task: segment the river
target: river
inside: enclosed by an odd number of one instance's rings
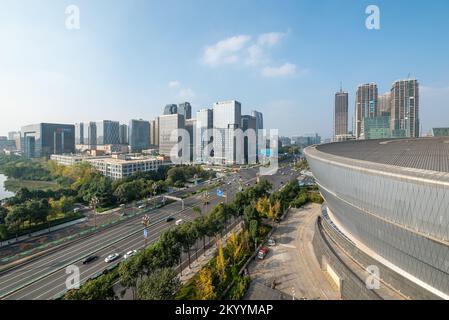
[[[0,175],[0,200],[10,197],[14,196],[14,193],[9,191],[5,190],[4,186],[5,180],[6,182],[7,178],[5,175],[1,174]]]

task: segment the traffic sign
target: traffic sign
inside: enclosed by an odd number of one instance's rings
[[[222,197],[224,196],[224,192],[222,190],[218,189],[217,190],[217,194],[216,192],[217,196]]]

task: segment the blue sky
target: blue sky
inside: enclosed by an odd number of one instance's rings
[[[341,82],[350,95],[350,111],[353,112],[356,85],[367,82],[378,82],[380,93],[388,91],[393,81],[411,76],[419,79],[421,84],[421,121],[425,132],[435,126],[449,126],[449,2],[445,0],[422,1],[412,0],[379,1],[333,0],[290,1],[208,0],[151,1],[147,0],[44,0],[0,0],[0,135],[19,129],[21,125],[38,122],[72,123],[91,120],[110,119],[126,122],[132,118],[150,119],[160,114],[165,104],[190,101],[195,109],[211,106],[213,102],[228,99],[240,100],[244,113],[256,108],[264,113],[266,127],[278,128],[283,136],[316,132],[325,137],[331,137],[333,98]],[[381,30],[368,30],[365,26],[365,7],[375,3],[380,9]],[[69,30],[65,27],[66,7],[73,4],[80,8],[80,30]]]

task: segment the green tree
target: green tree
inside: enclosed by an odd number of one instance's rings
[[[181,283],[175,271],[171,268],[165,268],[156,270],[143,280],[138,286],[138,296],[139,300],[173,300],[181,287]]]
[[[78,289],[72,289],[67,292],[64,298],[66,300],[114,300],[117,298],[114,291],[113,287],[116,280],[114,273],[107,273],[109,274],[104,274],[93,280],[89,280],[85,283]]]
[[[251,236],[251,237],[255,244],[255,248],[257,248],[258,237],[259,223],[257,220],[251,220],[249,224],[249,232]]]
[[[132,289],[133,300],[137,299],[136,298],[137,288],[137,284],[142,274],[143,255],[139,254],[135,256],[130,258],[130,259],[119,264],[118,271],[120,280],[120,284],[127,289]]]
[[[1,246],[2,242],[8,238],[8,233],[7,228],[5,224],[0,224],[0,244]]]
[[[188,264],[190,268],[191,262],[191,255],[190,251],[191,247],[195,244],[198,236],[198,233],[195,227],[195,224],[194,224],[190,222],[181,225],[178,230],[180,236],[179,240],[182,246],[184,252],[188,254]]]
[[[25,205],[20,205],[13,207],[13,209],[9,213],[6,218],[5,221],[7,227],[10,232],[15,232],[17,239],[19,231],[22,225],[25,221],[28,215],[28,211]]]

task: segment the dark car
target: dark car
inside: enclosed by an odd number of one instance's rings
[[[86,258],[85,258],[83,262],[84,265],[89,263],[99,258],[97,257],[99,256],[90,256]]]
[[[167,216],[166,222],[170,222],[174,220],[174,217],[170,217],[172,216],[168,217]]]

